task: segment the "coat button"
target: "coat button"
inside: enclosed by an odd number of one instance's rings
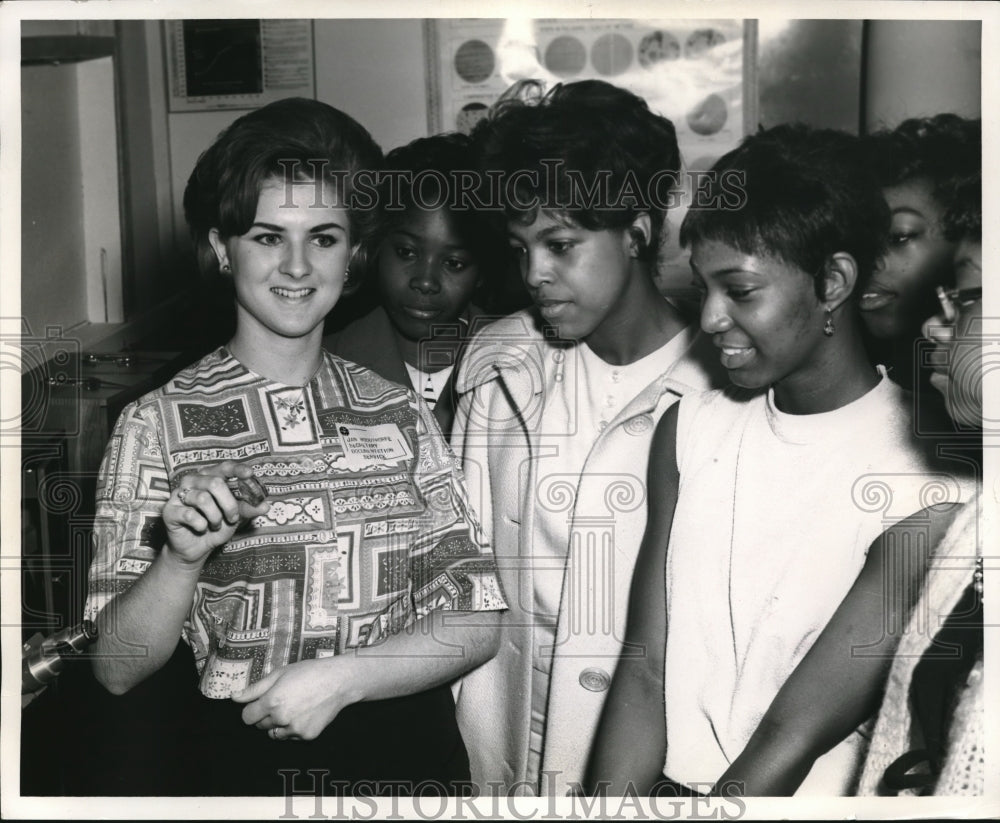
[[[579,680],[581,686],[589,691],[596,692],[606,691],[609,687],[611,682],[611,678],[609,674],[603,670],[598,668],[587,668],[580,673]]]
[[[648,432],[653,428],[654,424],[651,416],[647,414],[642,414],[626,421],[623,427],[628,434],[636,436],[644,434]]]

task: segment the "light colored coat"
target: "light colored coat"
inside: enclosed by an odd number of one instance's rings
[[[569,781],[581,781],[600,714],[621,650],[631,576],[646,522],[645,480],[651,438],[660,417],[681,395],[725,384],[717,352],[706,337],[691,327],[683,331],[682,354],[672,367],[630,401],[599,436],[587,460],[575,495],[548,483],[548,506],[566,505],[570,526],[550,680],[540,785],[525,784],[531,711],[534,597],[533,566],[544,561],[532,549],[539,465],[553,448],[541,445],[540,424],[545,388],[545,361],[567,347],[547,339],[527,310],[498,321],[475,336],[456,382],[460,401],[451,443],[463,462],[471,502],[493,546],[509,606],[500,650],[495,658],[466,675],[458,686],[458,719],[471,759],[472,777],[487,794],[566,794]]]

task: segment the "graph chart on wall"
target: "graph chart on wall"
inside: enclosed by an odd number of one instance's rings
[[[454,19],[427,21],[425,35],[428,66],[428,125],[430,131],[455,130],[468,134],[506,88],[518,80],[533,78],[547,86],[583,79],[603,79],[641,95],[655,111],[671,119],[677,129],[680,148],[689,168],[705,168],[740,141],[746,132],[745,122],[755,122],[753,72],[754,28],[749,20],[565,20]]]

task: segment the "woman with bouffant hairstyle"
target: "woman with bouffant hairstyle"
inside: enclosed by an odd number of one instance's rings
[[[470,492],[495,550],[512,607],[504,617],[501,653],[463,678],[458,704],[461,727],[469,745],[473,779],[496,794],[529,791],[560,795],[580,780],[624,632],[628,584],[645,521],[643,466],[656,421],[681,395],[720,384],[723,378],[709,341],[659,291],[654,280],[656,255],[665,229],[665,209],[681,163],[673,123],[652,111],[641,97],[603,81],[560,84],[543,95],[534,83],[515,88],[474,132],[483,174],[493,181],[505,216],[508,239],[533,306],[487,326],[471,342],[458,377],[459,406],[452,441],[470,479]]]
[[[321,349],[324,319],[344,292],[366,217],[356,175],[381,163],[381,152],[366,131],[346,114],[317,101],[289,98],[239,117],[201,157],[188,183],[184,203],[204,270],[230,279],[235,297],[237,330],[230,341],[123,410],[102,463],[86,614],[100,626],[93,662],[96,679],[115,695],[125,694],[154,674],[176,654],[186,655],[192,680],[187,712],[159,766],[163,793],[222,795],[282,795],[322,779],[326,793],[353,792],[363,781],[369,793],[448,792],[468,776],[467,756],[455,721],[449,681],[495,652],[497,634],[480,613],[504,608],[492,556],[466,503],[461,473],[426,406],[411,391]],[[443,613],[466,611],[460,625],[444,622]]]

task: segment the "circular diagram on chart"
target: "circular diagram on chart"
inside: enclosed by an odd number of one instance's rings
[[[466,40],[457,50],[454,60],[455,72],[466,82],[472,84],[482,83],[492,75],[495,65],[495,57],[492,47],[480,40]]]
[[[725,43],[726,39],[724,34],[716,29],[708,28],[704,29],[698,29],[691,33],[686,41],[684,50],[686,58],[694,58],[699,56],[710,49],[720,44]]]
[[[646,34],[641,40],[638,46],[638,58],[640,65],[644,68],[650,68],[660,62],[679,59],[681,52],[680,42],[669,32],[658,30]]]
[[[547,69],[558,77],[569,77],[577,74],[582,71],[586,63],[586,48],[580,40],[571,36],[563,35],[552,40],[545,49],[544,64]]]
[[[599,36],[591,48],[591,62],[598,73],[605,76],[614,76],[622,73],[629,68],[633,60],[633,47],[630,41],[623,35],[616,33],[609,33]]]
[[[727,105],[723,97],[713,93],[706,97],[687,114],[686,120],[690,129],[697,134],[704,136],[715,134],[724,126],[728,117]]]

